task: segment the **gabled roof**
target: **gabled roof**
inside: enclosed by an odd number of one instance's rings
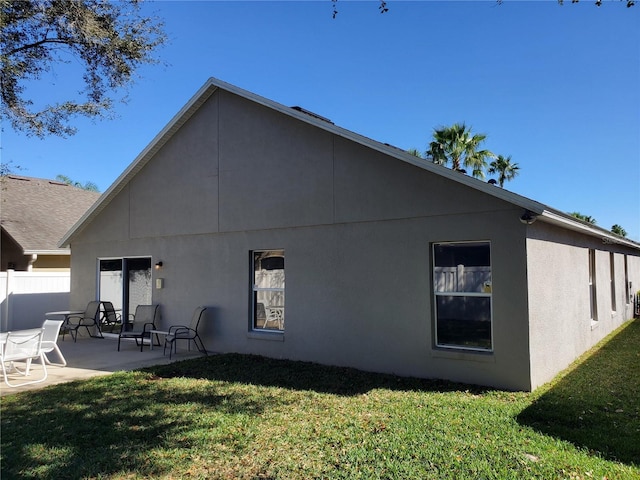
[[[0,226],[22,249],[24,254],[43,254],[68,255],[70,250],[58,248],[58,244],[63,235],[73,226],[99,197],[99,193],[76,188],[57,181],[12,175],[8,175],[0,178]]]
[[[188,120],[213,93],[219,89],[229,92],[329,132],[400,160],[503,200],[512,204],[523,208],[523,214],[526,212],[540,220],[589,235],[601,238],[604,242],[619,243],[640,250],[640,244],[614,234],[609,231],[576,219],[570,215],[547,206],[541,203],[452,170],[448,168],[417,157],[390,145],[376,141],[337,126],[323,117],[307,112],[299,107],[288,107],[215,78],[210,78],[118,178],[103,195],[99,202],[93,205],[70,231],[61,239],[60,246],[68,246],[75,235],[84,229],[146,164],[155,154]]]

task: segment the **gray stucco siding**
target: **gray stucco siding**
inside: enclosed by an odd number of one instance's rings
[[[152,275],[165,278],[165,288],[153,291],[153,301],[162,305],[163,325],[183,323],[197,304],[212,306],[209,324],[202,329],[205,343],[211,351],[248,353],[356,367],[367,370],[434,378],[444,378],[516,389],[527,389],[529,373],[524,288],[517,279],[524,278],[523,242],[516,233],[504,234],[517,219],[517,212],[511,211],[499,215],[486,213],[462,215],[453,222],[445,217],[435,217],[203,235],[179,235],[74,247],[74,269],[95,280],[96,256],[149,255],[164,262],[163,270]],[[430,260],[430,243],[445,240],[489,240],[492,244],[494,349],[491,354],[437,350],[433,348],[432,275]],[[274,337],[249,334],[249,297],[250,293],[249,250],[280,247],[285,250],[287,286],[286,294],[287,322],[282,341],[264,340]],[[92,288],[76,289],[73,296],[80,292],[92,298]],[[96,288],[94,280],[85,284]]]
[[[180,234],[185,233],[209,233],[218,231],[218,200],[219,196],[218,177],[218,104],[217,97],[213,95],[163,147],[154,157],[152,162],[147,163],[141,172],[132,179],[129,185],[129,209],[131,220],[130,234],[131,238]]]
[[[123,189],[101,212],[98,220],[92,223],[89,227],[82,230],[81,237],[78,242],[74,242],[72,246],[84,243],[106,242],[130,240],[130,208],[129,185],[126,185]]]
[[[526,317],[524,228],[518,220],[521,210],[508,203],[301,122],[220,90],[171,138],[73,242],[74,306],[79,306],[96,297],[96,258],[148,255],[165,265],[152,276],[164,279],[164,289],[153,289],[153,301],[163,306],[162,326],[185,322],[199,303],[212,307],[202,336],[211,351],[250,353],[354,367],[372,371],[450,379],[517,389],[529,388],[528,347]],[[491,241],[493,284],[493,352],[489,354],[434,349],[433,331],[431,244],[435,242],[480,240]],[[250,294],[249,251],[275,248],[285,250],[286,280],[286,325],[284,335],[261,335],[250,332]]]
[[[220,231],[239,231],[333,223],[332,183],[333,179],[333,135],[227,92],[220,92],[220,191]]]
[[[529,237],[527,241],[527,264],[529,303],[529,328],[531,340],[532,384],[534,388],[550,380],[565,367],[632,316],[631,306],[626,304],[624,296],[624,255],[627,254],[629,278],[637,274],[634,267],[639,257],[629,249],[618,245],[604,243],[599,239],[564,230],[538,221],[529,228]],[[591,321],[589,282],[589,249],[595,250],[596,268],[597,321]],[[611,309],[610,252],[614,253],[616,296],[616,312]]]
[[[443,175],[394,156],[393,151],[302,120],[283,110],[219,88],[183,123],[177,123],[173,132],[126,175],[92,220],[72,235],[72,308],[83,307],[97,295],[97,259],[144,256],[163,262],[163,269],[152,271],[153,280],[163,278],[164,287],[152,289],[152,302],[162,305],[160,328],[187,323],[196,305],[210,307],[200,333],[211,352],[236,352],[354,367],[365,370],[465,382],[517,390],[529,390],[544,383],[627,318],[629,310],[624,297],[624,253],[628,254],[629,280],[640,290],[640,258],[634,249],[604,244],[598,239],[544,223],[540,218],[530,227],[519,222],[524,209],[502,190],[491,190],[460,174],[460,180],[443,166]],[[491,247],[491,289],[492,351],[485,352],[435,347],[432,246],[436,242],[489,242]],[[250,252],[270,249],[285,250],[285,333],[256,332],[251,329],[252,278]],[[598,326],[589,323],[588,282],[588,248],[597,249]],[[609,251],[614,252],[617,312],[611,313]]]
[[[416,166],[401,162],[381,153],[342,138],[335,138],[335,178],[334,182],[336,222],[353,222],[467,213],[470,207],[472,211],[490,211],[503,208],[510,208],[509,205],[490,196],[472,192],[461,184],[433,174]],[[473,206],[469,207],[468,196],[473,196]]]

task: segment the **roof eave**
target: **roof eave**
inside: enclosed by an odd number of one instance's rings
[[[68,256],[72,253],[69,248],[61,248],[57,249],[26,249],[22,252],[26,255],[59,255]]]
[[[603,244],[618,244],[640,250],[640,243],[635,242],[626,238],[616,235],[602,228],[572,219],[570,215],[550,210],[545,210],[539,217],[540,220],[563,228],[601,239]]]

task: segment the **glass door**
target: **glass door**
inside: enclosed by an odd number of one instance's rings
[[[152,303],[152,286],[151,257],[135,258],[124,259],[126,267],[127,277],[127,287],[126,294],[127,314],[134,314],[138,305],[148,305]]]
[[[129,314],[134,314],[138,305],[152,303],[152,286],[151,257],[138,257],[134,258],[99,259],[99,300],[112,302],[117,312],[121,314],[124,324],[128,323]]]

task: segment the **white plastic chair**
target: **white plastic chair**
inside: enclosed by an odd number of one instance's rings
[[[10,387],[14,387],[41,382],[47,379],[47,375],[45,356],[41,348],[43,329],[33,329],[9,332],[6,335],[5,342],[1,351],[1,364],[5,383]],[[40,359],[43,370],[43,377],[39,379],[20,383],[10,383],[8,376],[8,368],[6,363],[9,363],[12,370],[24,376],[29,375],[31,364],[33,359]],[[25,362],[25,369],[21,371],[15,364],[17,362]]]
[[[43,324],[43,331],[41,347],[42,350],[45,355],[44,358],[49,365],[59,366],[63,367],[67,365],[66,359],[64,357],[57,344],[60,329],[64,321],[60,320],[45,320]],[[52,363],[46,355],[54,350],[61,360],[61,363]]]

